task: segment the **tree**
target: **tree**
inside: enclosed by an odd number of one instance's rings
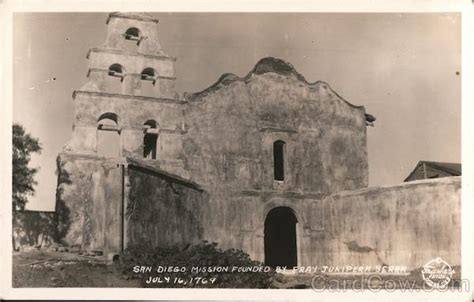
[[[20,124],[13,124],[12,135],[13,133],[12,146],[12,173],[12,224],[13,228],[12,241],[14,250],[18,250],[19,247],[15,244],[15,236],[17,238],[23,226],[25,218],[24,212],[25,206],[28,200],[28,196],[34,194],[34,185],[36,185],[34,177],[38,170],[38,169],[29,167],[32,153],[41,151],[41,147],[37,139],[28,134]]]
[[[13,211],[23,211],[28,200],[28,196],[34,194],[34,187],[37,183],[34,179],[35,174],[37,173],[38,169],[29,167],[32,153],[41,153],[41,147],[38,139],[34,138],[29,134],[25,132],[24,128],[18,124],[13,124],[13,145],[12,156],[13,176],[12,174],[13,182],[12,193]]]

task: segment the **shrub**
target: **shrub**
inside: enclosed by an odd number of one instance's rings
[[[210,243],[204,242],[198,245],[182,247],[176,246],[164,248],[153,248],[143,245],[130,247],[123,254],[121,258],[121,265],[125,274],[133,278],[139,278],[140,282],[143,287],[189,287],[212,288],[269,288],[274,280],[276,274],[273,269],[266,267],[260,262],[251,260],[249,255],[240,250],[235,249],[231,249],[223,251],[217,247],[217,243]],[[183,272],[169,272],[161,273],[157,272],[157,267],[169,267],[171,266],[186,270]],[[204,271],[196,272],[192,270],[193,267],[206,268],[227,268],[228,272],[222,272]],[[232,268],[238,268],[236,267],[258,269],[258,272],[232,272]],[[137,273],[133,270],[138,266],[150,267],[152,271],[147,271],[143,273]],[[161,278],[162,283],[147,283],[146,281],[154,277]],[[204,284],[200,281],[205,280],[213,280],[210,278],[216,278],[213,283],[209,282]],[[180,283],[176,280],[182,280],[186,282]]]

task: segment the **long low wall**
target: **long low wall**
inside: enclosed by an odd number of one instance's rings
[[[170,187],[171,182],[158,175],[149,174],[132,168],[129,172],[130,184],[130,198],[135,206],[135,218],[128,221],[128,243],[148,242],[155,246],[164,246],[177,243],[190,244],[203,240],[218,243],[220,247],[242,249],[254,259],[265,262],[265,219],[270,210],[277,207],[287,207],[293,210],[297,219],[297,253],[299,266],[349,265],[368,266],[384,265],[403,266],[412,269],[421,267],[430,260],[439,257],[454,265],[460,265],[460,245],[461,229],[460,212],[461,178],[457,177],[403,183],[399,185],[340,192],[324,198],[301,194],[288,194],[283,192],[259,194],[244,197],[238,194],[228,199],[223,196],[208,196],[194,189],[178,184]]]
[[[118,253],[125,247],[138,244],[148,244],[154,246],[167,246],[175,244],[193,244],[203,240],[217,242],[222,249],[236,248],[245,251],[253,259],[265,262],[265,221],[272,209],[279,207],[289,208],[295,214],[297,261],[298,266],[347,265],[388,265],[405,266],[409,269],[419,268],[431,259],[440,257],[452,265],[459,265],[461,257],[461,177],[454,177],[408,182],[393,186],[377,187],[341,192],[325,197],[315,192],[293,192],[278,190],[207,191],[196,183],[148,166],[146,162],[127,159],[121,162],[101,162],[94,158],[66,158],[60,163],[60,187],[57,201],[65,207],[67,226],[64,232],[66,243],[79,245],[84,249],[102,250],[106,253]],[[92,174],[82,172],[93,170]]]
[[[353,264],[362,265],[373,265],[382,264],[406,266],[411,269],[420,267],[433,258],[440,257],[452,265],[461,265],[461,177],[450,177],[441,179],[409,182],[394,186],[370,188],[362,190],[343,192],[332,195],[321,202],[315,211],[322,211],[324,219],[323,227],[324,237],[311,240],[311,246],[307,251],[312,261],[321,264],[325,262],[332,264],[347,265]]]

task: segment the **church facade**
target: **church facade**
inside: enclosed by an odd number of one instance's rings
[[[58,157],[58,201],[67,211],[63,226],[65,243],[78,246],[85,250],[100,251],[111,257],[132,245],[168,246],[175,244],[193,244],[205,240],[218,243],[222,249],[236,248],[269,265],[298,266],[342,264],[363,265],[392,264],[420,267],[426,257],[443,256],[454,264],[460,257],[460,177],[409,183],[387,188],[368,188],[367,126],[376,120],[361,106],[356,106],[343,99],[324,81],[308,82],[291,64],[277,58],[262,58],[244,78],[225,73],[213,85],[201,92],[183,95],[175,91],[175,59],[164,52],[158,41],[158,21],[146,14],[132,13],[111,13],[107,21],[107,34],[104,45],[90,50],[87,83],[74,93],[74,116],[72,137]],[[425,209],[432,199],[439,204],[436,209]],[[433,224],[438,233],[433,236]],[[407,253],[410,248],[419,252]]]

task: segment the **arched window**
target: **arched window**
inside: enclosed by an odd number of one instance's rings
[[[135,27],[132,27],[127,29],[125,33],[122,35],[126,38],[125,39],[122,43],[119,43],[122,45],[123,49],[129,52],[136,52],[140,44],[142,39],[142,35],[139,29]]]
[[[97,132],[97,155],[101,157],[112,158],[116,158],[120,156],[120,129],[118,125],[118,116],[114,113],[109,112],[101,115],[98,120]]]
[[[123,78],[125,75],[124,68],[119,64],[113,64],[109,67],[108,71],[108,75],[110,76]]]
[[[152,68],[145,68],[141,73],[141,80],[149,81],[153,81],[153,83],[156,79],[156,73],[154,69]]]
[[[118,115],[114,113],[110,112],[106,112],[108,113],[103,113],[98,119],[99,126],[101,123],[101,121],[106,120],[110,120],[116,125],[118,125]]]
[[[154,120],[149,120],[145,122],[144,127],[143,151],[143,157],[147,159],[156,159],[157,155],[157,149],[158,129],[158,125],[156,121]]]
[[[273,149],[274,171],[274,179],[278,181],[284,181],[284,174],[285,146],[285,142],[280,140],[273,142]]]
[[[124,35],[126,40],[139,41],[140,41],[140,35],[141,37],[140,30],[137,28],[133,27],[126,29],[125,35]]]
[[[155,88],[156,78],[157,74],[154,68],[145,68],[141,73],[141,88],[140,95],[145,96],[153,97],[156,95]]]
[[[119,64],[114,64],[109,67],[108,72],[108,77],[106,77],[105,82],[105,91],[111,93],[122,93],[122,83],[125,76],[125,71],[123,67]]]

